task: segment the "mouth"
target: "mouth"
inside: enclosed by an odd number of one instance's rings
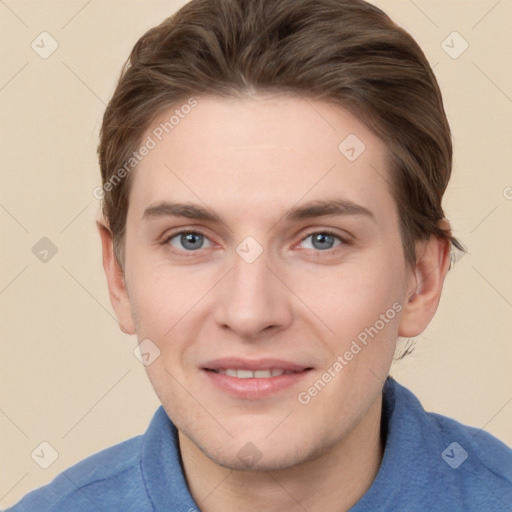
[[[259,379],[263,378],[266,379],[283,375],[288,375],[293,374],[299,372],[292,371],[275,368],[273,369],[255,370],[255,371],[243,369],[206,369],[206,371],[210,371],[219,374],[237,378],[242,379],[256,378]]]
[[[234,358],[227,358],[211,362],[201,368],[209,380],[218,389],[234,397],[246,399],[259,399],[267,397],[295,385],[314,369],[311,367],[287,361],[271,359],[249,360]]]

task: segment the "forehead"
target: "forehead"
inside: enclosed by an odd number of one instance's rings
[[[289,207],[303,200],[313,200],[336,194],[365,206],[393,207],[388,180],[387,161],[388,155],[385,143],[349,112],[341,107],[328,102],[289,96],[254,95],[243,99],[208,97],[197,97],[195,107],[180,109],[180,105],[175,105],[164,112],[151,124],[144,136],[145,141],[151,140],[152,149],[143,157],[135,170],[130,193],[130,210],[141,213],[148,205],[171,199],[178,201],[206,202],[207,206],[236,209],[245,213],[269,214],[272,207]]]

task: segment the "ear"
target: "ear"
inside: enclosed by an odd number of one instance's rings
[[[97,223],[102,245],[102,250],[103,266],[107,279],[111,303],[117,317],[121,331],[127,334],[135,334],[136,331],[132,315],[131,307],[125,282],[124,271],[120,266],[114,254],[112,233],[104,220],[98,220]]]
[[[450,266],[450,241],[436,236],[432,236],[426,241],[416,243],[416,251],[417,257],[414,269],[410,273],[404,307],[399,326],[399,336],[410,338],[418,335],[425,330],[436,312],[440,299],[443,285]]]

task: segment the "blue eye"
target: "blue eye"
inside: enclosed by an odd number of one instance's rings
[[[331,249],[336,246],[333,245],[337,238],[339,243],[336,245],[340,245],[345,242],[340,236],[332,232],[328,231],[319,231],[311,233],[305,237],[302,241],[303,242],[311,238],[312,240],[311,247],[307,247],[309,248],[316,249],[322,251]]]
[[[197,250],[203,248],[203,241],[209,240],[202,234],[197,232],[189,231],[184,231],[177,233],[167,239],[165,243],[168,243],[175,248],[181,250],[186,249],[184,250],[188,252]],[[177,239],[179,244],[181,244],[181,247],[177,247],[173,242],[174,239]]]

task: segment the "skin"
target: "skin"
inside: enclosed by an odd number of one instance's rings
[[[449,263],[449,242],[434,237],[417,245],[417,266],[407,268],[400,238],[397,208],[387,184],[387,146],[346,110],[330,103],[287,96],[252,95],[242,99],[198,98],[198,106],[142,160],[134,172],[127,217],[124,270],[113,255],[111,234],[104,218],[98,222],[111,300],[122,330],[143,340],[148,338],[160,349],[160,356],[145,369],[169,417],[177,427],[185,474],[191,493],[203,512],[307,510],[311,512],[348,510],[366,492],[377,474],[383,451],[380,430],[382,388],[392,362],[398,336],[411,337],[421,334],[435,314]],[[261,400],[233,398],[211,384],[201,366],[210,360],[227,356],[250,358],[273,357],[303,364],[313,369],[300,383]],[[299,403],[297,394],[309,388],[344,353],[361,331],[375,323],[396,302],[402,309],[308,404]],[[373,217],[362,215],[321,216],[290,222],[284,219],[285,212],[308,201],[346,198],[372,211]],[[142,218],[146,208],[164,201],[191,202],[220,214],[224,223],[165,216]],[[364,152],[352,163],[338,149],[340,142],[353,133],[367,146]],[[254,238],[264,251],[253,263],[246,262],[235,250],[248,235]],[[262,456],[249,467],[236,454],[250,441]],[[169,239],[181,229],[200,232],[205,235],[190,249],[179,235]],[[333,237],[320,246],[310,234],[333,229],[345,242]],[[144,137],[173,111],[175,105],[150,127]]]

